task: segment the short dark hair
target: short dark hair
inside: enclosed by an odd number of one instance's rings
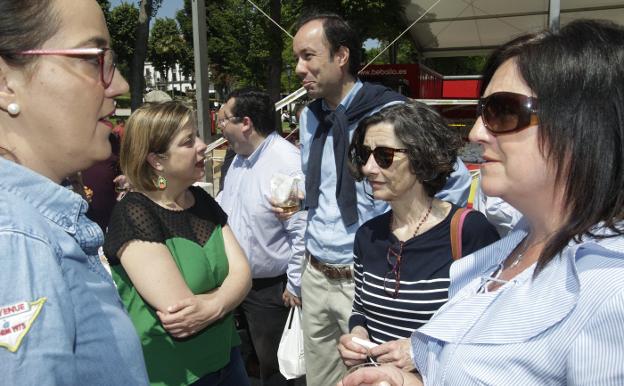
[[[16,54],[21,51],[39,48],[60,29],[60,19],[57,11],[54,7],[55,1],[25,0],[0,0],[0,56],[8,63],[14,66],[24,66],[36,60],[37,56],[26,56]]]
[[[363,180],[362,163],[367,161],[357,159],[358,149],[362,147],[367,130],[370,126],[381,123],[387,123],[393,126],[395,135],[405,146],[410,164],[410,170],[415,175],[427,194],[432,197],[444,187],[449,176],[453,172],[459,150],[463,143],[459,133],[454,129],[448,126],[442,117],[434,110],[425,104],[415,101],[397,104],[387,107],[361,121],[355,131],[349,150],[349,168],[356,180]]]
[[[564,222],[547,243],[538,261],[536,273],[540,272],[572,239],[579,241],[584,235],[593,236],[592,229],[597,224],[601,223],[610,228],[619,236],[624,232],[615,225],[624,217],[624,66],[624,28],[611,22],[591,20],[576,20],[564,26],[558,31],[545,31],[537,34],[527,35],[509,42],[493,53],[485,72],[483,90],[497,68],[508,59],[515,60],[521,76],[539,99],[539,149],[556,171],[556,182],[565,185],[564,197],[565,213]]]
[[[235,90],[228,94],[225,100],[227,102],[234,97],[234,106],[232,110],[233,115],[241,118],[246,116],[250,118],[253,123],[255,129],[261,136],[265,137],[275,131],[275,115],[274,108],[269,95],[265,92],[252,88],[241,88]]]
[[[361,62],[361,54],[362,44],[357,34],[347,21],[340,16],[334,13],[324,13],[314,12],[303,16],[296,24],[297,31],[304,25],[313,20],[322,20],[322,22],[325,38],[329,45],[331,59],[341,46],[346,47],[349,51],[349,64],[348,68],[349,72],[352,76],[357,77]]]

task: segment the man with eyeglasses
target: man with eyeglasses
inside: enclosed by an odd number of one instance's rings
[[[277,351],[290,306],[299,306],[301,266],[305,249],[304,238],[306,223],[306,214],[303,210],[293,214],[289,219],[281,220],[275,217],[267,200],[271,195],[271,180],[276,174],[302,178],[299,150],[275,132],[275,119],[271,101],[268,94],[252,89],[240,89],[232,92],[219,112],[219,124],[235,155],[225,178],[223,189],[217,198],[224,211],[228,214],[228,223],[249,260],[252,273],[252,288],[240,307],[247,320],[250,336],[260,364],[261,383],[265,386],[286,385],[288,381],[280,374],[277,358]]]
[[[366,194],[362,183],[357,185],[347,169],[347,149],[352,135],[359,121],[386,106],[405,101],[405,97],[384,87],[360,82],[357,77],[360,60],[361,44],[354,31],[342,18],[334,14],[313,14],[300,20],[293,43],[293,51],[297,61],[296,72],[310,96],[315,99],[301,114],[300,131],[303,169],[306,175],[306,193],[305,202],[308,209],[308,227],[306,233],[306,265],[302,278],[303,321],[307,384],[311,386],[322,386],[334,384],[341,379],[345,369],[336,349],[340,336],[346,333],[354,292],[352,272],[354,235],[360,225],[388,209],[387,204],[375,201]],[[465,207],[470,186],[470,177],[463,163],[458,159],[455,171],[437,197]]]

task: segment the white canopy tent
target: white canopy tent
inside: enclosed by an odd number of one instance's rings
[[[514,37],[527,32],[543,30],[558,21],[562,25],[579,18],[590,18],[611,20],[624,25],[624,1],[618,0],[442,0],[433,6],[438,0],[404,0],[406,21],[410,24],[421,16],[428,8],[433,7],[409,32],[419,51],[425,57],[482,55]]]

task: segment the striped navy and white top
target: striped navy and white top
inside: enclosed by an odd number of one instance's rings
[[[385,276],[397,259],[393,258],[388,261],[386,256],[390,247],[398,251],[399,242],[390,230],[391,213],[389,212],[372,219],[361,226],[356,233],[354,244],[354,265],[355,295],[352,312],[349,322],[349,331],[358,325],[366,328],[372,341],[378,343],[409,337],[413,331],[428,321],[433,314],[448,300],[449,268],[452,262],[450,239],[450,224],[452,216],[459,207],[453,206],[447,217],[441,222],[425,232],[405,241],[401,254],[400,277],[397,298],[391,296],[395,290],[395,275]],[[462,232],[462,248],[465,255],[498,240],[498,234],[481,213],[475,211],[467,215]]]
[[[600,240],[584,238],[580,243],[570,242],[566,248],[533,279],[534,266],[527,269],[510,282],[491,293],[479,293],[483,278],[489,277],[501,260],[507,256],[528,233],[526,223],[522,220],[511,234],[500,241],[457,262],[451,269],[450,299],[427,324],[414,333],[411,340],[414,363],[428,385],[624,385],[624,237],[620,236]],[[596,234],[611,232],[604,229],[597,229]]]

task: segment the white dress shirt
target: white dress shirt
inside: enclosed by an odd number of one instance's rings
[[[272,278],[288,273],[288,291],[300,297],[300,283],[301,269],[305,248],[304,241],[307,213],[303,211],[296,212],[289,220],[280,221],[272,211],[269,200],[271,196],[270,187],[271,176],[278,173],[290,176],[304,178],[301,172],[300,153],[298,149],[276,133],[271,133],[249,157],[236,155],[227,173],[224,183],[224,187],[217,200],[228,215],[228,223],[249,260],[253,278]]]
[[[509,233],[522,217],[522,214],[512,206],[502,199],[497,197],[488,196],[481,190],[481,182],[480,179],[473,201],[473,209],[474,209],[484,214],[490,223],[495,226],[500,236],[504,237]]]

